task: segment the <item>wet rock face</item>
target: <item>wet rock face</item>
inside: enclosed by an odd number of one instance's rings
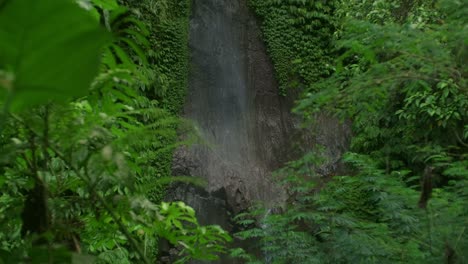
[[[183,200],[196,209],[202,223],[209,224],[219,224],[230,231],[229,217],[247,208],[258,200],[270,205],[286,200],[285,194],[274,182],[271,174],[286,162],[298,158],[303,149],[297,147],[305,148],[320,144],[330,147],[329,156],[340,157],[345,142],[337,139],[347,133],[345,128],[332,119],[324,117],[317,125],[316,136],[300,136],[305,134],[296,127],[298,123],[290,112],[293,105],[293,96],[283,97],[279,95],[272,65],[261,37],[260,29],[253,13],[248,10],[247,0],[193,0],[193,7],[190,28],[191,68],[189,90],[183,116],[193,122],[202,142],[189,147],[180,148],[174,155],[173,175],[186,175],[204,178],[208,183],[203,190],[183,185],[179,185],[169,192],[169,199]],[[332,171],[339,158],[334,158],[324,171]],[[327,129],[337,130],[330,133]]]
[[[265,49],[257,23],[253,14],[249,11],[245,0],[194,0],[192,17],[190,23],[191,70],[189,92],[185,109],[185,116],[194,122],[203,143],[179,150],[175,155],[174,169],[179,173],[205,178],[207,182],[206,191],[213,192],[224,189],[228,207],[236,213],[247,208],[254,201],[274,202],[281,200],[282,192],[274,185],[270,173],[287,160],[288,136],[294,127],[289,111],[292,104],[285,98],[279,96],[272,66]]]
[[[260,29],[253,13],[248,10],[247,0],[194,0],[190,28],[191,68],[189,90],[183,115],[193,123],[200,142],[191,146],[179,148],[174,154],[173,167],[173,175],[201,177],[208,183],[203,187],[196,187],[185,184],[176,184],[168,192],[167,200],[182,200],[195,209],[200,223],[220,225],[228,231],[235,231],[236,227],[231,220],[233,216],[259,201],[271,207],[286,200],[286,193],[274,183],[272,172],[283,166],[285,162],[299,158],[301,154],[317,145],[323,145],[328,147],[329,164],[317,169],[324,174],[331,174],[339,168],[339,159],[345,149],[349,129],[324,115],[320,116],[315,127],[302,131],[298,127],[299,123],[289,111],[293,106],[294,96],[283,97],[278,94],[278,87],[274,74],[274,70],[261,37]],[[223,256],[220,261],[211,263],[236,263],[235,261]],[[169,262],[173,258],[170,247],[165,251]],[[249,247],[249,243],[237,246]]]

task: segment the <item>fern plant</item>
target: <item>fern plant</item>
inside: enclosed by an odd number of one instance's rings
[[[157,237],[161,236],[183,247],[180,263],[192,258],[215,259],[216,254],[223,251],[223,243],[231,239],[226,232],[215,226],[202,227],[197,222],[193,210],[182,203],[158,204],[162,188],[157,179],[165,175],[153,175],[160,166],[157,162],[158,152],[168,152],[174,146],[161,143],[161,138],[174,136],[178,120],[158,107],[157,103],[144,96],[142,87],[149,85],[148,64],[144,50],[148,47],[148,30],[128,9],[122,8],[114,1],[78,1],[87,11],[82,10],[72,1],[45,1],[36,7],[34,15],[29,17],[27,1],[8,1],[0,7],[0,20],[25,19],[16,26],[33,25],[38,17],[49,18],[20,39],[3,34],[11,32],[10,23],[1,23],[0,34],[2,49],[0,56],[2,102],[6,119],[0,132],[2,141],[1,196],[1,211],[11,213],[9,218],[0,218],[2,229],[7,228],[9,232],[2,233],[0,259],[9,263],[17,263],[25,261],[70,263],[77,258],[86,263],[96,260],[102,264],[117,259],[122,263],[149,263],[156,258]],[[10,49],[32,43],[45,48],[33,52]],[[58,22],[81,25],[64,33]],[[76,57],[65,44],[75,40],[78,47]],[[38,64],[36,59],[51,56],[49,63]],[[21,72],[25,64],[32,71],[26,75]],[[57,34],[56,38],[38,38],[48,34]],[[48,16],[51,10],[61,11],[53,16]],[[35,108],[28,106],[28,102],[35,102]],[[35,99],[34,92],[44,93]],[[53,79],[51,74],[64,74]],[[100,21],[107,30],[97,25]],[[70,62],[60,63],[66,57]],[[102,63],[97,59],[101,53]]]
[[[466,125],[467,118],[466,65],[462,62],[466,57],[466,3],[457,1],[342,1],[337,4],[336,17],[342,20],[333,32],[337,45],[333,51],[337,57],[332,75],[310,83],[295,111],[304,117],[304,121],[313,123],[317,113],[325,112],[352,123],[353,135],[350,152],[342,159],[349,166],[347,175],[328,178],[317,173],[323,162],[309,154],[297,161],[291,162],[278,174],[291,198],[278,210],[264,209],[239,216],[240,223],[246,224],[246,230],[237,235],[242,238],[256,239],[264,256],[259,260],[242,250],[237,250],[232,253],[251,263],[466,263],[466,210],[468,201],[466,195],[467,162]],[[266,11],[263,16],[272,18],[276,15]],[[285,5],[285,1],[274,1],[276,5]],[[297,0],[294,5],[307,5]]]
[[[293,195],[285,207],[276,210],[266,209],[259,209],[237,216],[238,222],[246,226],[246,230],[235,235],[242,239],[257,239],[264,257],[261,261],[239,249],[232,252],[232,256],[244,258],[248,263],[390,263],[439,263],[447,258],[447,248],[451,248],[456,256],[456,263],[462,263],[466,258],[463,248],[467,240],[467,236],[464,232],[466,221],[466,198],[451,188],[445,189],[436,189],[426,211],[418,209],[419,191],[407,187],[406,179],[409,171],[393,171],[389,175],[376,164],[371,157],[350,153],[344,159],[356,172],[351,176],[336,176],[323,186],[321,177],[312,171],[307,174],[298,174],[298,168],[309,170],[310,158],[292,163],[280,172],[284,184]],[[252,228],[252,224],[258,221],[258,227]]]

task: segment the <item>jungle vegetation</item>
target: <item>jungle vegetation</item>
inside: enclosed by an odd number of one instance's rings
[[[260,207],[238,217],[239,222],[247,227],[237,235],[243,238],[258,238],[261,249],[270,263],[466,263],[468,259],[468,237],[466,230],[468,223],[468,90],[467,85],[468,37],[468,2],[452,0],[428,1],[397,0],[307,1],[254,1],[250,2],[263,21],[263,33],[276,69],[282,94],[291,89],[301,89],[302,93],[294,110],[303,120],[305,128],[313,126],[317,115],[324,113],[350,123],[353,133],[348,152],[343,158],[348,170],[345,175],[323,175],[316,169],[328,163],[319,149],[305,154],[303,158],[290,163],[278,173],[278,178],[288,189],[292,199],[279,213],[272,213]],[[244,258],[247,263],[264,263],[266,259],[257,260],[243,250],[236,250],[234,255]],[[252,228],[252,219],[261,219],[261,224]]]
[[[276,173],[278,184],[283,184],[291,198],[276,210],[259,206],[235,217],[244,230],[231,235],[217,226],[203,226],[198,223],[195,211],[183,202],[163,202],[167,184],[175,180],[189,180],[171,176],[172,151],[183,143],[178,138],[178,131],[192,129],[179,116],[185,99],[189,69],[188,26],[191,9],[191,0],[0,0],[0,263],[158,263],[158,241],[165,239],[178,248],[179,264],[194,259],[211,261],[230,250],[232,258],[248,263],[468,263],[468,73],[468,1],[461,0],[247,0],[262,26],[262,35],[273,63],[281,95],[301,94],[293,111],[300,117],[305,131],[313,126],[317,115],[326,114],[351,125],[352,134],[348,153],[341,159],[347,171],[341,175],[323,175],[318,168],[328,163],[320,149],[311,150]],[[246,249],[228,249],[233,238],[257,240],[257,254]]]

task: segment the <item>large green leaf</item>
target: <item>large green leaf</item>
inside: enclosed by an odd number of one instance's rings
[[[92,0],[90,1],[101,8],[109,10],[113,10],[119,8],[119,6],[116,0]]]
[[[73,97],[86,95],[91,82],[98,72],[99,61],[102,46],[110,40],[110,36],[86,10],[82,9],[72,0],[8,0],[0,6],[0,69],[13,75],[13,79],[9,81],[0,73],[0,100],[2,101],[8,98],[12,110],[18,110],[33,105],[50,101],[64,101]]]

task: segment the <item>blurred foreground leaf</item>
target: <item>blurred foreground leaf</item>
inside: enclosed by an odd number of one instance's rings
[[[80,8],[77,4],[70,0],[44,0],[40,1],[20,0],[9,0],[0,5],[0,100],[7,103],[12,111],[23,109],[30,106],[51,101],[64,101],[72,97],[86,95],[91,82],[98,72],[100,62],[101,48],[111,37],[86,10]]]

